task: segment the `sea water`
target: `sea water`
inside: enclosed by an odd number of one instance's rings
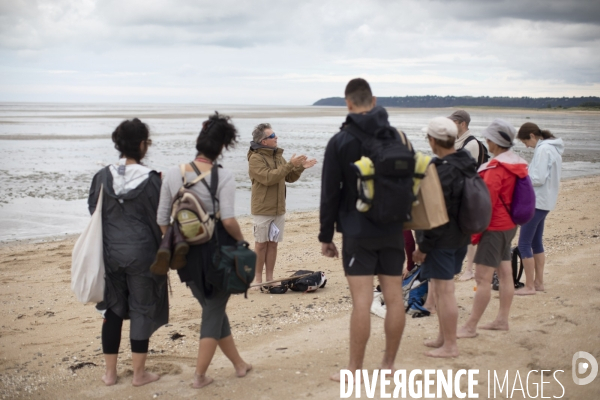
[[[149,125],[153,144],[143,162],[151,168],[161,171],[192,160],[195,155],[195,141],[203,120],[215,110],[231,116],[239,132],[239,143],[235,148],[225,153],[219,163],[234,172],[237,186],[236,197],[236,215],[250,214],[250,182],[247,169],[247,155],[253,127],[262,122],[270,122],[287,159],[293,154],[304,154],[318,160],[318,164],[303,173],[299,181],[287,186],[287,211],[316,210],[319,204],[321,168],[325,146],[345,119],[346,109],[334,107],[311,107],[204,105],[109,104],[56,104],[0,103],[0,241],[50,237],[81,232],[89,220],[87,205],[88,190],[94,174],[105,165],[116,162],[119,157],[109,136],[117,125],[125,119],[137,117]],[[596,129],[600,122],[600,113],[553,112],[530,110],[471,109],[471,129],[476,135],[495,118],[504,118],[518,127],[524,122],[531,121],[563,138],[569,155],[563,164],[563,178],[600,173],[600,135]],[[405,132],[417,150],[430,153],[422,128],[435,116],[452,114],[453,109],[390,109],[390,122]],[[526,157],[532,153],[517,141],[515,149]]]

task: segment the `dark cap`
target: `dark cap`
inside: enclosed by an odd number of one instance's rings
[[[468,127],[469,124],[471,119],[469,114],[466,111],[462,110],[457,110],[448,117],[449,119],[460,123],[461,122],[465,122]]]

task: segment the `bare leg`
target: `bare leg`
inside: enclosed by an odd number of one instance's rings
[[[149,372],[145,370],[145,364],[147,356],[147,353],[136,353],[132,352],[133,374],[133,378],[132,382],[133,386],[141,386],[158,380],[160,377],[159,375]]]
[[[475,270],[475,280],[477,285],[477,289],[474,298],[472,311],[465,325],[458,329],[457,334],[457,338],[472,338],[477,336],[477,325],[486,309],[491,297],[491,280],[495,269],[491,267],[479,264],[477,264]]]
[[[434,288],[434,283],[431,279],[428,283],[428,294],[424,303],[423,306],[426,309],[430,312],[431,315],[436,314],[436,301],[434,293],[435,289]]]
[[[534,283],[535,271],[536,263],[534,258],[531,257],[522,259],[524,268],[525,276],[525,286],[519,289],[514,292],[515,295],[535,295],[536,293]]]
[[[543,277],[545,264],[545,253],[534,254],[535,266],[535,276],[534,285],[536,291],[544,291]]]
[[[104,354],[106,368],[104,376],[102,378],[103,382],[108,386],[111,386],[117,383],[117,369],[116,367],[117,365],[118,354]]]
[[[381,365],[381,369],[388,369],[395,371],[394,364],[402,336],[405,324],[405,314],[402,291],[402,276],[378,275],[386,306],[386,315],[384,325],[386,340],[386,344],[384,356]]]
[[[438,307],[438,316],[442,338],[442,345],[438,348],[426,353],[427,356],[444,358],[451,357],[456,357],[459,353],[457,345],[457,330],[458,310],[455,295],[455,287],[454,280],[439,280],[435,279],[435,286],[436,300]]]
[[[466,256],[467,262],[467,264],[463,273],[458,280],[462,281],[466,281],[474,278],[474,274],[473,270],[474,264],[474,257],[477,249],[476,245],[473,245],[469,244],[468,247]]]
[[[497,317],[494,321],[488,324],[481,326],[481,329],[494,330],[509,330],[508,320],[510,309],[512,303],[514,292],[514,281],[512,275],[511,261],[502,261],[498,270],[498,275],[500,286],[500,305]]]
[[[441,347],[444,342],[441,321],[439,325],[438,338],[430,340],[425,340],[423,344],[428,347],[437,348]],[[435,282],[439,281],[431,279],[428,284],[429,285],[428,290],[428,300],[431,296],[435,305],[439,299],[436,292],[435,286]],[[438,313],[438,321],[440,317]]]
[[[202,338],[199,342],[198,356],[196,368],[192,385],[193,388],[201,388],[208,385],[213,382],[212,378],[206,376],[206,372],[211,362],[217,347],[218,341],[213,338]]]
[[[268,241],[267,244],[266,257],[265,261],[266,271],[266,282],[270,281],[274,279],[273,275],[276,262],[277,253],[277,249],[278,243],[276,242]]]
[[[224,338],[223,338],[218,341],[218,345],[221,350],[225,355],[232,363],[235,369],[237,377],[243,377],[252,369],[252,365],[245,362],[241,357],[238,352],[232,335],[230,335]]]
[[[362,368],[366,346],[368,340],[370,335],[370,309],[373,299],[373,276],[347,276],[348,282],[353,304],[350,323],[350,358],[347,370],[354,371]],[[340,381],[339,371],[331,376],[331,380]]]
[[[255,250],[257,257],[256,261],[255,274],[255,278],[254,283],[260,283],[263,281],[262,278],[263,267],[265,263],[266,256],[267,250],[267,242],[260,243],[255,241]],[[258,290],[259,286],[255,289]]]

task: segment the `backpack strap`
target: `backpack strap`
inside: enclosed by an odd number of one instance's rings
[[[186,175],[185,176],[186,172],[185,170],[186,164],[181,164],[180,166],[180,170],[182,177],[183,183],[183,187],[188,188],[192,187],[193,186],[197,183],[202,180],[212,172],[208,171],[204,173],[201,173],[194,163],[195,162],[190,162],[189,164],[196,173],[198,176],[192,181],[191,182],[187,182]]]
[[[476,141],[478,145],[479,151],[477,162],[478,167],[484,163],[485,152],[487,151],[484,146],[483,143],[473,136],[471,134],[464,142],[460,149],[461,150],[465,148],[468,143],[474,140]]]
[[[404,145],[407,146],[410,151],[414,151],[411,143],[406,136],[406,134],[401,130],[397,130]]]
[[[198,182],[201,181],[205,186],[208,190],[213,204],[213,215],[216,220],[220,220],[219,200],[216,196],[216,192],[218,187],[218,168],[221,167],[217,164],[213,164],[213,167],[209,171],[202,173],[197,167],[194,162],[188,163],[198,176],[191,182],[187,184],[185,182],[185,176],[184,174],[184,187],[188,188],[194,185]],[[210,186],[207,184],[205,178],[210,174],[211,176],[211,184]],[[182,165],[183,169],[181,169],[185,175],[185,170],[185,165]]]

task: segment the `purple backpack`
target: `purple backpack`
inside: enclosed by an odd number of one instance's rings
[[[528,176],[521,178],[517,176],[513,193],[510,211],[500,195],[500,199],[507,210],[513,222],[518,225],[522,225],[530,221],[533,217],[535,213],[535,205],[536,199],[535,194],[531,180]]]

